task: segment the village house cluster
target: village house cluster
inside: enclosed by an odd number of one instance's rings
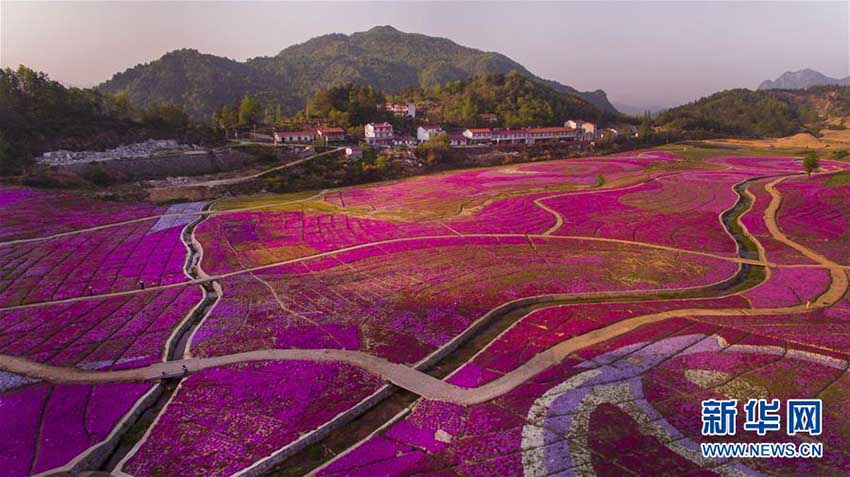
[[[364,134],[367,144],[381,146],[404,146],[429,141],[441,135],[447,135],[451,146],[483,144],[533,144],[540,141],[556,142],[561,141],[592,141],[596,139],[596,124],[579,120],[569,120],[562,126],[509,129],[489,128],[469,128],[459,133],[449,133],[440,126],[427,124],[419,126],[415,138],[395,135],[391,123],[370,123],[365,126]]]
[[[450,146],[460,146],[494,144],[534,144],[538,142],[592,142],[599,138],[596,124],[580,120],[568,120],[561,126],[518,128],[468,128],[464,130],[448,131],[436,124],[425,124],[418,126],[415,137],[395,133],[392,123],[386,122],[367,123],[364,127],[364,139],[368,145],[378,147],[413,147],[442,135],[446,136]],[[346,133],[341,127],[293,131],[274,131],[274,142],[279,144],[294,143],[312,143],[317,141],[327,144],[344,142],[347,138]],[[415,106],[412,102],[402,110],[401,105],[386,103],[387,110],[399,115],[408,115],[415,118]]]

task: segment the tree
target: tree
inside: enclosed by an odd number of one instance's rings
[[[274,125],[275,123],[275,118],[273,113],[271,109],[266,107],[264,115],[263,124],[267,126]]]
[[[274,115],[274,125],[278,127],[283,126],[284,122],[284,118],[281,111],[281,106],[278,104],[276,107]]]
[[[11,144],[6,140],[0,131],[0,175],[9,175],[18,173],[25,164],[26,166],[26,160],[22,155],[16,154]]]
[[[125,119],[130,119],[136,114],[133,108],[128,94],[126,90],[123,90],[114,94],[105,96],[105,105],[108,113],[115,117]]]
[[[238,118],[237,111],[229,105],[222,105],[213,117],[213,124],[215,128],[223,130],[226,137],[229,131],[236,127],[238,123]]]
[[[446,158],[450,149],[448,136],[444,134],[441,134],[418,145],[416,151],[418,157],[424,160],[427,164],[432,165]]]
[[[642,119],[641,123],[639,127],[639,137],[642,139],[647,139],[652,135],[653,131],[650,114],[647,110]]]
[[[816,153],[812,152],[808,152],[804,157],[803,162],[803,167],[809,176],[811,177],[812,172],[820,168],[820,163]]]
[[[188,116],[181,105],[174,103],[163,103],[159,104],[154,104],[148,107],[143,114],[143,121],[161,126],[173,128],[184,128],[188,126],[190,122]]]
[[[238,124],[240,127],[254,125],[259,122],[260,106],[256,99],[249,95],[246,95],[241,101],[238,113]]]

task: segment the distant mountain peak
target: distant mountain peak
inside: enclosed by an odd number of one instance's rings
[[[797,71],[787,71],[780,76],[775,81],[767,80],[761,83],[758,88],[759,90],[772,89],[805,89],[812,86],[829,85],[850,86],[850,76],[843,78],[832,78],[810,68],[805,68]]]
[[[380,25],[371,28],[364,33],[403,33],[391,25]]]

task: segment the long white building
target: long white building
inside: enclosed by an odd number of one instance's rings
[[[545,127],[514,129],[471,128],[464,131],[463,135],[472,143],[485,143],[490,142],[498,144],[505,143],[519,143],[532,144],[536,141],[555,141],[568,140],[573,141],[581,139],[582,134],[581,130],[574,128],[554,126],[556,127]]]

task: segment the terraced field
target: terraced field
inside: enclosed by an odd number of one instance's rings
[[[135,476],[208,475],[626,475],[843,475],[850,472],[850,404],[847,400],[850,339],[850,187],[829,179],[850,166],[825,161],[821,171],[808,178],[794,158],[722,157],[690,162],[669,153],[651,151],[598,158],[576,159],[452,172],[375,185],[292,195],[264,195],[168,206],[114,202],[16,187],[0,187],[0,421],[9,424],[0,438],[0,468],[10,476],[84,470]],[[711,459],[700,456],[699,443],[717,439],[700,435],[700,402],[734,397],[740,404],[761,398],[822,398],[824,402],[823,459]],[[773,442],[777,436],[738,432],[738,442]],[[809,442],[811,437],[781,435],[785,442]]]

